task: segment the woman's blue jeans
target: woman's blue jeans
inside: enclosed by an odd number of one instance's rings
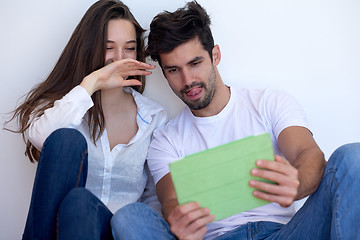
[[[84,188],[87,176],[87,144],[85,139],[80,132],[74,129],[60,129],[53,132],[46,140],[42,149],[37,168],[29,210],[24,232],[23,239],[39,240],[64,239],[82,239],[86,240],[95,239],[112,239],[110,221],[112,214],[102,202],[88,190]]]
[[[242,240],[249,239],[258,240],[262,239],[271,240],[276,239],[281,240],[285,239],[300,240],[360,239],[360,229],[359,225],[360,207],[360,143],[354,143],[345,145],[336,150],[329,159],[324,172],[322,180],[316,192],[310,196],[304,205],[286,225],[272,222],[250,222],[220,236],[215,240]],[[143,239],[144,235],[149,237],[145,239],[176,239],[171,233],[168,225],[158,214],[152,213],[154,211],[150,207],[138,203],[134,203],[124,207],[115,213],[111,221],[115,239]],[[135,226],[141,226],[139,229]]]

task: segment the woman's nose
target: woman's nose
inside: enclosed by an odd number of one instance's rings
[[[115,56],[116,59],[114,60],[120,60],[124,58],[124,54],[122,50],[121,51],[120,49],[116,51]]]

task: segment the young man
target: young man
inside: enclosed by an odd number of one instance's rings
[[[356,239],[360,237],[358,228],[349,228],[359,214],[358,180],[360,144],[346,145],[333,154],[327,164],[321,151],[309,131],[304,112],[295,99],[284,92],[266,89],[262,90],[254,90],[242,89],[226,86],[223,82],[217,68],[221,58],[220,47],[214,43],[210,28],[210,20],[204,9],[195,2],[190,2],[186,6],[172,13],[168,12],[161,13],[154,18],[151,24],[147,51],[153,60],[158,61],[173,92],[188,106],[163,128],[155,131],[148,155],[148,164],[155,182],[165,221],[153,221],[161,218],[152,214],[144,220],[145,207],[132,205],[124,208],[123,212],[114,218],[113,224],[123,224],[140,226],[137,231],[127,228],[135,235],[157,231],[157,239],[171,239],[175,236],[180,239],[328,239]],[[273,202],[264,206],[217,221],[208,209],[195,202],[179,205],[171,179],[168,164],[190,154],[252,135],[262,134],[266,132],[270,133],[275,153],[275,161],[257,160],[257,167],[250,172],[254,176],[273,181],[275,184],[252,180],[248,184],[254,188],[253,196]],[[302,208],[296,213],[292,202],[312,194]],[[132,218],[140,209],[142,214],[141,220]]]

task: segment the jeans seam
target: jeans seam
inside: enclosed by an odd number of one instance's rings
[[[76,187],[78,187],[80,182],[81,175],[83,168],[83,167],[85,156],[86,155],[88,151],[86,149],[83,153],[82,158],[81,160],[79,169],[77,179]]]
[[[335,212],[335,216],[331,215],[333,216],[331,217],[335,217],[335,231],[336,237],[337,239],[341,239],[339,233],[339,225],[337,219],[337,215],[338,209],[337,211],[338,203],[338,195],[336,191],[334,192],[336,193],[332,194],[332,189],[330,186],[329,196],[331,197],[332,195],[335,197],[335,206],[332,206],[332,210]],[[338,188],[338,184],[336,178],[337,169],[330,169],[325,175],[333,173],[333,181],[331,181],[331,183],[336,185],[336,189]],[[330,202],[333,203],[333,201]]]
[[[60,238],[59,237],[58,234],[59,236],[59,229],[58,231],[59,225],[59,218],[57,213],[56,215],[56,230],[55,228],[56,234],[56,239]]]
[[[249,223],[248,224],[248,228],[249,238],[250,240],[253,239],[253,238],[256,234],[256,232],[254,232],[254,226],[251,222]]]
[[[329,188],[330,191],[328,191],[329,195],[329,199],[331,199],[330,204],[334,203],[333,202],[331,198],[331,196],[335,197],[335,206],[332,206],[332,211],[335,211],[335,215],[334,217],[332,213],[331,216],[332,218],[335,217],[335,230],[336,238],[339,239],[340,239],[339,232],[339,227],[337,219],[336,221],[337,215],[338,197],[338,195],[336,191],[335,191],[334,196],[333,194],[332,192],[333,190],[331,186],[334,184],[335,184],[336,189],[338,188],[338,184],[336,178],[337,169],[331,168],[323,175],[323,180],[327,175],[331,174],[333,175],[332,178],[331,184]],[[329,178],[331,177],[330,175]]]

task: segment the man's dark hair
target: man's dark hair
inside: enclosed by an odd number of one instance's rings
[[[159,54],[170,52],[178,46],[191,40],[197,37],[205,50],[209,53],[211,59],[212,61],[212,50],[214,46],[214,42],[210,27],[211,22],[209,17],[204,8],[199,5],[195,0],[187,3],[184,8],[180,8],[173,12],[165,11],[155,16],[150,25],[150,33],[148,37],[148,46],[146,50],[147,56],[151,56],[151,59],[158,62],[162,67]]]

